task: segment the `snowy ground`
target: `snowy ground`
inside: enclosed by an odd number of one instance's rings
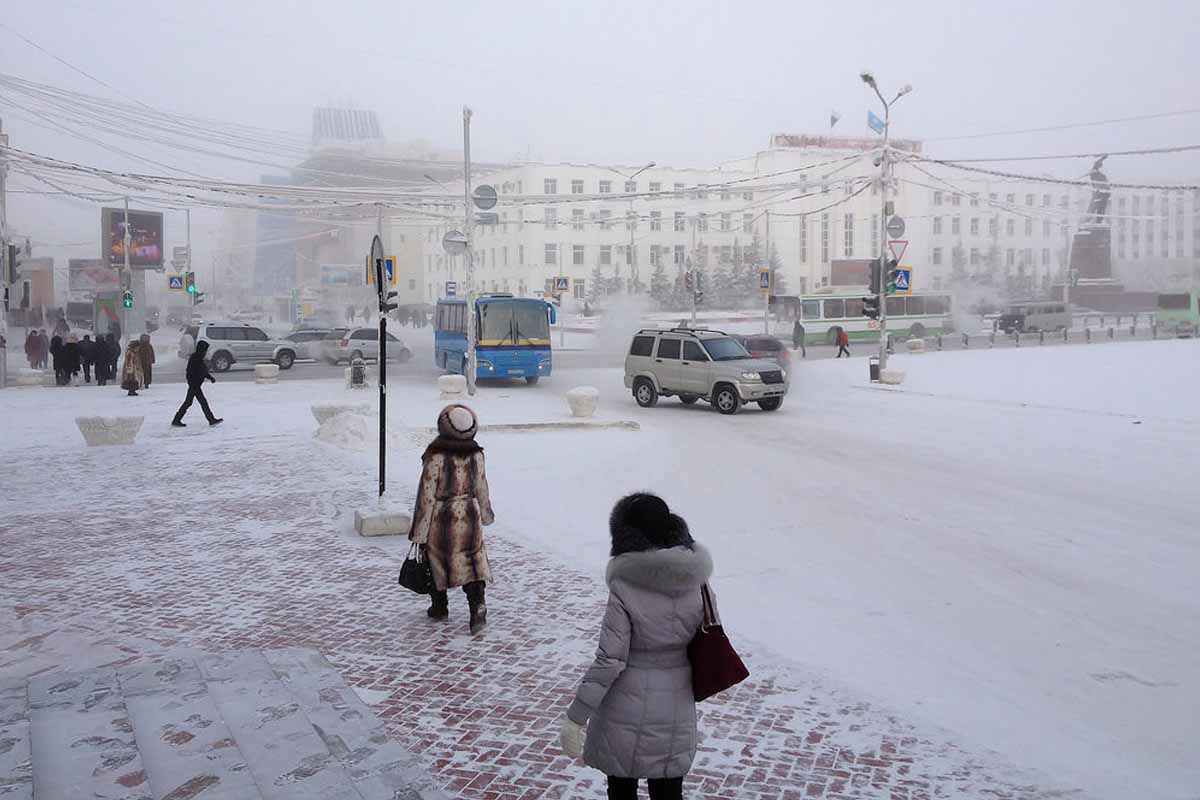
[[[556,692],[569,692],[598,622],[589,611],[602,593],[598,579],[569,582],[570,609],[547,606],[546,618],[514,621],[515,592],[542,614],[539,596],[562,571],[600,576],[607,552],[606,512],[618,494],[643,487],[660,491],[715,553],[717,588],[727,627],[748,652],[766,704],[736,708],[743,717],[785,707],[835,719],[874,708],[864,719],[825,734],[846,753],[880,740],[872,725],[902,727],[913,740],[912,767],[930,796],[976,796],[986,784],[1005,797],[1079,788],[1085,797],[1193,800],[1200,779],[1194,744],[1200,734],[1200,601],[1194,588],[1200,553],[1194,506],[1200,436],[1196,342],[1160,341],[1095,347],[976,351],[896,356],[909,378],[898,391],[868,386],[862,361],[802,364],[783,409],[771,415],[751,408],[732,418],[667,400],[656,409],[637,409],[614,370],[563,371],[544,386],[489,387],[473,402],[485,423],[567,418],[561,393],[582,382],[600,387],[602,418],[638,420],[642,431],[493,435],[484,441],[497,511],[497,556],[512,567],[549,552],[549,563],[500,574],[497,636],[529,628],[559,643],[531,646],[530,659],[559,658]],[[4,530],[0,573],[21,574],[24,544],[62,536],[59,525],[101,526],[95,491],[142,493],[157,511],[153,526],[164,538],[213,527],[261,544],[264,529],[288,536],[287,504],[264,499],[311,487],[321,514],[340,528],[373,493],[373,440],[350,431],[335,445],[314,441],[309,402],[373,402],[375,393],[349,393],[333,381],[268,385],[218,383],[208,394],[227,425],[209,430],[195,408],[186,432],[166,428],[181,387],[157,386],[135,399],[112,394],[88,405],[90,414],[147,413],[147,423],[134,448],[85,451],[73,424],[79,393],[39,389],[0,392],[4,458],[14,468],[0,511],[23,526]],[[415,474],[416,443],[399,428],[430,425],[440,403],[433,390],[408,387],[391,395],[393,493],[406,502]],[[77,658],[69,646],[24,652],[13,644],[43,633],[18,608],[56,603],[53,598],[23,596],[0,611],[0,672],[33,670],[54,659]],[[221,480],[217,514],[266,502],[271,521],[207,519],[201,508],[209,466],[245,471]],[[341,589],[359,597],[371,565],[394,563],[398,546],[353,545],[364,561]],[[738,771],[738,735],[764,736],[753,723],[747,732],[731,728],[725,757],[720,726],[704,769]],[[347,540],[300,517],[291,527],[338,557]],[[358,635],[349,629],[332,655],[362,670]],[[457,778],[464,765],[439,754],[437,732],[428,734],[436,767]],[[293,583],[265,571],[250,588],[288,594]],[[965,763],[988,780],[964,783],[950,778]],[[147,487],[139,463],[153,464],[164,485]],[[792,746],[754,739],[776,756]],[[406,696],[387,686],[383,707]],[[47,471],[52,463],[69,469],[67,481]],[[449,711],[423,724],[447,727]],[[354,625],[336,614],[325,626]],[[123,556],[135,573],[141,554]],[[420,630],[419,610],[404,630]]]

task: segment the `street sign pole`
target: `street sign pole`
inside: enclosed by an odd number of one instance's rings
[[[379,460],[378,475],[379,479],[378,496],[381,505],[385,491],[386,455],[386,421],[387,403],[386,380],[386,313],[387,291],[384,280],[383,247],[380,237],[376,235],[372,241],[371,252],[380,311],[379,326],[379,356],[378,360],[380,409],[379,416]]]
[[[130,230],[129,207],[129,199],[127,195],[124,199],[124,229],[123,245],[124,265],[122,285],[131,286],[130,250],[132,238]],[[129,336],[130,332],[128,328],[128,310],[122,302],[122,336]]]
[[[467,279],[467,341],[465,370],[469,397],[476,394],[476,353],[475,294],[473,252],[473,233],[474,207],[472,202],[470,152],[470,123],[472,112],[469,107],[463,106],[464,157],[464,206],[467,246],[465,252]]]
[[[766,268],[768,275],[767,286],[764,292],[764,335],[770,335],[769,313],[771,290],[771,285],[773,281],[771,258],[770,215],[769,208],[765,212]]]

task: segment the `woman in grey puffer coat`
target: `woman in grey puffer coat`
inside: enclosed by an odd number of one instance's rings
[[[671,513],[665,502],[652,494],[632,494],[617,503],[610,518],[612,553],[606,577],[610,592],[594,663],[586,673],[561,728],[563,750],[574,757],[582,753],[586,764],[607,774],[609,800],[636,799],[638,778],[648,779],[651,800],[682,798],[682,781],[694,762],[697,740],[696,712],[687,647],[701,626],[704,617],[700,588],[709,580],[713,567],[709,552],[693,540],[683,519]],[[584,725],[587,729],[586,744],[582,744]]]

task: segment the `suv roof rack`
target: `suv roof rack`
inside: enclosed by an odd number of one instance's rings
[[[687,333],[691,334],[704,333],[728,336],[726,332],[714,329],[699,327],[695,328],[675,326],[670,328],[644,328],[639,330],[637,334],[659,334],[668,332],[677,333]]]

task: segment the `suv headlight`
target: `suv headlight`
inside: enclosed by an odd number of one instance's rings
[[[741,374],[741,379],[749,381],[760,381],[761,377],[760,373],[755,371],[743,371]]]
[[[786,380],[788,376],[787,370],[785,369],[781,369],[781,379]]]

